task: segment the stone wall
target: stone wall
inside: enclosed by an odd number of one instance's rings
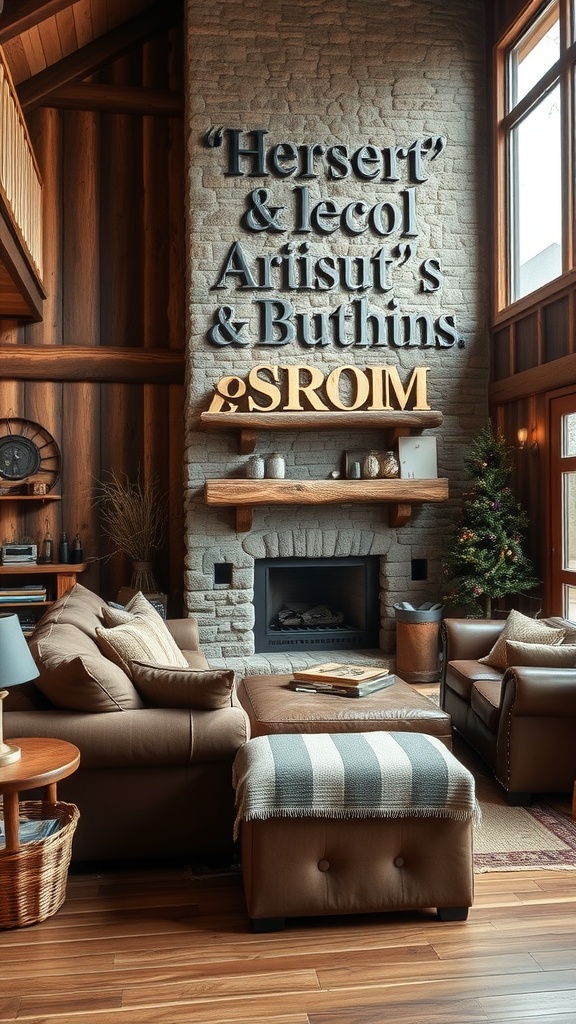
[[[381,555],[381,650],[391,651],[394,640],[393,602],[438,600],[443,594],[442,551],[465,481],[462,457],[466,446],[487,418],[487,175],[485,117],[484,3],[479,0],[386,0],[386,4],[363,0],[249,0],[207,3],[187,0],[188,221],[189,291],[186,474],[187,553],[185,587],[188,612],[199,619],[202,643],[209,657],[246,656],[253,654],[253,560],[262,552],[364,553]],[[438,472],[450,480],[449,502],[417,506],[407,526],[389,529],[385,506],[265,506],[256,509],[251,532],[237,534],[232,509],[207,508],[202,496],[205,479],[243,476],[246,462],[234,433],[200,431],[199,414],[208,408],[218,380],[227,374],[244,378],[255,365],[290,366],[297,364],[319,367],[324,375],[340,366],[394,366],[405,383],[418,365],[428,368],[428,403],[445,417],[437,430]],[[325,479],[340,467],[343,449],[382,448],[382,437],[365,431],[325,431],[258,433],[258,452],[284,451],[288,477]],[[427,559],[427,580],[411,579],[412,559]],[[261,168],[256,156],[234,155],[235,149],[256,149],[261,142],[267,155]],[[284,314],[286,324],[266,329],[265,308],[272,315]],[[232,566],[225,583],[214,582],[214,565]]]

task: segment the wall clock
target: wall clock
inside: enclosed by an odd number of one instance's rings
[[[45,484],[46,493],[52,489],[60,474],[61,464],[61,453],[55,440],[45,428],[31,420],[13,417],[0,419],[0,489],[4,490],[3,485],[12,491],[19,485]]]

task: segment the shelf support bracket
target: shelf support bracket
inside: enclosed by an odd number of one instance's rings
[[[404,503],[390,503],[388,507],[388,516],[389,526],[392,528],[398,528],[404,526],[410,518],[412,513],[412,505]]]
[[[235,506],[236,532],[241,533],[248,532],[252,529],[253,519],[253,506]]]
[[[257,435],[257,431],[254,429],[242,428],[239,432],[239,453],[243,455],[251,454],[255,451]]]

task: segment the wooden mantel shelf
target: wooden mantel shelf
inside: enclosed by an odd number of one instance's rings
[[[410,517],[413,504],[445,501],[448,497],[448,481],[445,477],[421,480],[405,479],[350,480],[346,479],[336,480],[250,479],[228,478],[207,480],[205,484],[205,501],[209,506],[236,507],[236,532],[245,532],[252,528],[252,507],[260,505],[285,505],[289,504],[312,505],[362,503],[385,503],[389,505],[389,525],[395,527],[404,525]]]
[[[374,411],[369,410],[325,411],[310,410],[286,412],[221,412],[217,413],[203,412],[200,416],[200,427],[205,430],[236,430],[239,434],[239,454],[251,454],[255,449],[258,429],[270,431],[277,430],[282,431],[376,429],[383,429],[392,431],[391,444],[396,437],[441,425],[443,418],[442,412],[435,410],[418,411],[414,410]]]

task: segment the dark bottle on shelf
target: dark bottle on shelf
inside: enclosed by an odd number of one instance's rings
[[[71,558],[72,563],[77,564],[82,563],[83,559],[83,550],[79,534],[77,531],[73,545],[72,549]]]
[[[46,520],[46,530],[43,542],[41,561],[46,564],[52,563],[53,557],[53,541],[48,522]]]
[[[69,561],[69,547],[66,532],[63,532],[60,539],[59,550],[59,562],[66,565]]]

